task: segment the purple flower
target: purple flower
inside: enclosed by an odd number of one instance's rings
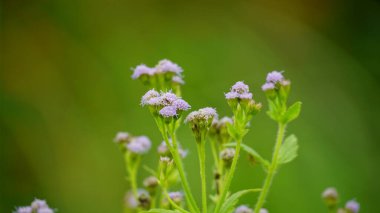
[[[269,73],[268,72],[266,79],[267,83],[268,82],[276,83],[282,81],[284,78],[282,74],[282,72],[277,71],[273,71]]]
[[[141,105],[143,106],[148,105],[152,105],[151,99],[159,97],[161,95],[158,92],[153,89],[150,90],[144,94],[142,98],[141,99]]]
[[[267,209],[263,208],[261,208],[259,212],[260,213],[269,213],[269,211]]]
[[[355,200],[351,200],[347,202],[345,206],[346,210],[350,211],[348,212],[351,213],[358,213],[360,208],[360,204],[356,201]]]
[[[322,194],[322,198],[325,199],[335,199],[335,201],[338,197],[338,193],[337,190],[333,187],[328,187],[330,188],[326,188],[324,192]]]
[[[28,206],[26,207],[19,207],[17,208],[15,213],[32,213],[32,208]]]
[[[232,92],[236,92],[240,94],[246,93],[249,92],[249,86],[245,84],[241,81],[236,82],[232,87],[231,90]]]
[[[32,202],[31,206],[33,209],[37,209],[41,208],[48,207],[48,206],[45,200],[36,199]]]
[[[126,132],[118,132],[114,140],[116,143],[120,143],[127,142],[127,141],[129,138],[129,134]]]
[[[167,117],[172,117],[177,116],[177,108],[174,106],[167,106],[163,107],[159,112],[161,116],[162,115],[164,117],[169,118]]]
[[[199,109],[198,111],[199,111],[201,115],[205,117],[205,119],[210,119],[218,116],[215,109],[210,107],[206,107],[206,108]]]
[[[225,94],[225,97],[228,101],[230,99],[234,99],[239,98],[240,94],[236,92],[229,92]]]
[[[173,201],[177,204],[181,203],[183,199],[183,194],[180,192],[169,192],[168,194],[171,200]]]
[[[171,92],[161,93],[160,99],[161,97],[161,105],[163,106],[167,106],[172,105],[174,101],[178,100],[178,98],[175,94],[170,91]]]
[[[241,81],[239,81],[234,84],[229,92],[225,94],[225,98],[228,100],[239,99],[244,99],[251,100],[253,95],[249,91],[249,86],[245,84]]]
[[[253,213],[253,210],[247,206],[246,205],[242,205],[240,206],[235,209],[235,213]]]
[[[185,122],[194,122],[203,121],[207,121],[211,119],[212,119],[217,116],[216,110],[215,109],[210,107],[206,107],[206,108],[199,109],[198,111],[194,111],[192,112],[186,117]]]
[[[172,72],[178,74],[179,74],[184,71],[183,70],[181,67],[174,63],[169,60],[165,59],[164,59],[160,61],[159,62],[157,66],[156,65],[157,72],[164,72],[162,73],[168,72]]]
[[[128,150],[136,154],[143,154],[148,152],[151,147],[151,142],[148,137],[144,136],[133,137],[132,140],[126,146]]]
[[[269,82],[270,83],[264,83],[266,84],[262,85],[262,90],[264,91],[271,90],[275,88],[275,85],[273,83]]]
[[[181,85],[185,84],[184,79],[183,81],[182,77],[178,76],[173,76],[172,81],[175,83],[181,84]]]
[[[51,208],[45,207],[39,209],[38,208],[37,213],[54,213],[54,212]]]
[[[154,75],[155,71],[155,68],[151,68],[145,65],[146,64],[142,64],[140,65],[139,65],[135,68],[133,70],[134,72],[131,77],[133,78],[131,79],[136,79],[140,77],[142,75]]]
[[[173,106],[177,108],[176,109],[184,111],[186,111],[190,109],[190,105],[185,101],[182,99],[177,99],[179,100],[175,100],[173,103]]]

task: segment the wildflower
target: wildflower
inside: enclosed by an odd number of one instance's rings
[[[166,106],[160,110],[159,113],[161,115],[166,118],[171,117],[177,116],[177,108],[174,106]]]
[[[37,213],[54,213],[54,212],[51,208],[47,207],[44,207],[39,209],[38,208]]]
[[[230,166],[235,155],[235,149],[231,148],[225,148],[225,149],[221,151],[220,156],[220,157],[223,161],[227,168],[228,167]]]
[[[269,73],[268,74],[266,80],[268,82],[277,83],[282,81],[283,79],[284,81],[284,78],[282,74],[283,70],[282,72],[277,71],[273,71]]]
[[[262,84],[262,90],[265,91],[271,90],[275,89],[275,84],[274,84],[271,82],[267,83],[266,82],[263,86]]]
[[[219,142],[223,144],[224,143],[229,141],[231,137],[230,136],[227,129],[227,126],[233,124],[233,122],[232,118],[228,117],[224,117],[219,120],[218,119],[214,119],[210,128],[209,133],[210,137]]]
[[[182,99],[178,99],[173,102],[173,106],[176,107],[177,111],[178,110],[186,111],[190,109],[191,107],[187,102]]]
[[[184,71],[183,70],[181,67],[171,61],[167,59],[162,59],[164,60],[159,61],[158,65],[156,67],[158,73],[163,72],[163,73],[167,72],[171,72],[177,74],[179,74]]]
[[[123,143],[127,142],[130,138],[129,134],[126,132],[118,132],[114,140],[115,142],[120,144]]]
[[[151,198],[148,192],[144,190],[142,190],[140,189],[138,193],[138,206],[143,209],[148,210],[150,208],[151,202]]]
[[[174,102],[179,99],[175,94],[170,91],[165,93],[161,92],[160,96],[161,98],[161,105],[164,106],[171,106],[173,103]]]
[[[48,207],[48,206],[45,200],[36,199],[32,202],[31,207],[35,210],[41,208]]]
[[[194,111],[192,112],[186,117],[185,122],[190,124],[192,130],[197,142],[200,142],[204,140],[206,136],[214,118],[218,116],[215,109],[210,107],[206,107],[206,108],[199,109],[198,111]]]
[[[144,75],[151,76],[155,74],[155,68],[151,68],[145,65],[146,64],[142,64],[140,65],[139,65],[135,68],[133,70],[132,79],[137,79]]]
[[[149,105],[154,105],[155,101],[151,101],[153,100],[151,99],[158,98],[160,95],[156,90],[152,89],[147,92],[146,93],[142,98],[141,100],[141,104],[142,106]],[[159,99],[155,99],[157,100]]]
[[[249,86],[245,84],[241,81],[238,82],[237,82],[231,87],[231,91],[225,94],[225,96],[227,100],[236,99],[248,99],[248,100],[252,99],[252,93],[249,92]]]
[[[32,209],[33,210],[30,206],[25,206],[27,207],[18,207],[14,213],[32,213]]]
[[[146,188],[153,189],[157,187],[159,183],[157,178],[154,176],[150,176],[145,179],[144,180],[143,184]]]
[[[333,187],[328,187],[330,188],[326,188],[322,194],[322,197],[326,204],[329,209],[334,209],[336,207],[338,200],[338,194],[337,190]]]
[[[182,77],[178,76],[173,76],[172,81],[173,83],[182,85],[185,84],[185,83]]]
[[[253,213],[253,210],[247,206],[246,205],[242,205],[240,206],[235,209],[235,213]]]
[[[180,192],[169,192],[168,194],[171,200],[178,205],[183,201],[183,194]]]
[[[151,147],[151,142],[148,137],[144,136],[139,136],[137,137],[133,137],[130,142],[126,145],[127,149],[133,153],[138,154],[144,154],[148,152]]]
[[[351,200],[347,202],[345,206],[345,208],[348,212],[349,213],[358,213],[360,208],[360,204],[356,201],[355,200]]]
[[[267,209],[263,208],[261,208],[259,212],[260,213],[269,213],[269,211]]]

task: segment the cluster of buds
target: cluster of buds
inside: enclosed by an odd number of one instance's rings
[[[254,212],[253,209],[252,209],[245,205],[242,205],[240,206],[235,209],[235,213],[252,213]],[[261,208],[259,212],[260,213],[269,213],[267,209],[263,208]]]
[[[196,140],[198,142],[204,141],[211,125],[213,120],[218,116],[215,109],[210,107],[206,107],[192,112],[186,117],[185,122],[190,124],[192,130]]]
[[[125,204],[128,209],[141,209],[146,210],[150,209],[151,203],[151,198],[149,192],[143,189],[139,189],[137,193],[137,197],[130,191],[126,193],[125,198]]]
[[[338,193],[336,189],[332,187],[328,187],[330,188],[326,188],[322,194],[322,198],[324,201],[327,207],[330,211],[336,211],[336,210],[338,207]],[[351,201],[347,201],[344,208],[339,208],[337,212],[340,213],[358,213],[360,208],[360,204],[355,200],[349,200]]]
[[[163,59],[154,67],[149,67],[144,64],[137,66],[136,68],[132,68],[133,71],[132,78],[141,80],[145,84],[151,87],[163,90],[172,89],[179,93],[180,86],[184,84],[184,82],[181,73],[184,71],[181,67],[169,60]]]
[[[141,103],[142,106],[148,106],[152,114],[157,121],[162,121],[165,123],[170,123],[174,124],[181,116],[183,112],[188,110],[192,107],[188,103],[178,96],[171,92],[162,92],[160,93],[153,89],[147,92],[142,98]]]
[[[275,120],[281,120],[281,116],[282,116],[286,113],[287,107],[287,102],[290,90],[291,83],[289,80],[285,79],[282,73],[284,72],[275,71],[271,71],[273,72],[268,73],[266,78],[266,82],[262,85],[262,89],[265,93],[269,102],[269,115]]]
[[[133,153],[134,154],[139,155],[147,153],[150,149],[151,147],[151,143],[150,139],[146,136],[131,136],[129,133],[125,132],[118,132],[114,140],[120,147],[122,151],[127,152]]]
[[[232,109],[234,116],[234,125],[236,130],[240,131],[238,135],[242,136],[245,129],[251,119],[253,115],[257,114],[260,110],[262,105],[254,101],[252,93],[249,90],[249,86],[241,81],[234,83],[229,92],[225,94],[225,98],[227,99],[228,103]],[[237,135],[232,133],[232,135],[236,140]]]
[[[231,166],[233,159],[235,155],[235,149],[231,148],[226,148],[220,152],[220,160],[221,158],[223,162],[225,167],[228,168]]]
[[[215,141],[219,142],[220,145],[222,145],[230,141],[231,139],[231,137],[229,133],[228,132],[228,125],[232,125],[233,123],[233,119],[229,117],[224,117],[220,119],[214,118],[214,119],[211,126],[209,130],[209,137]]]
[[[49,207],[45,200],[35,199],[31,204],[30,206],[18,207],[14,213],[54,213],[54,210]]]

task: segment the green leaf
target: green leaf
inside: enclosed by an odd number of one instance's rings
[[[145,170],[152,175],[156,177],[157,177],[157,175],[156,171],[155,171],[151,168],[146,165],[143,165],[143,169]]]
[[[262,157],[252,148],[247,145],[243,144],[241,144],[241,148],[245,151],[250,155],[252,155],[255,159],[256,160],[260,163],[261,163],[267,170],[270,164],[270,163]],[[236,143],[229,143],[224,146],[232,147],[236,147]]]
[[[141,211],[144,213],[179,213],[179,212],[178,210],[174,210],[160,209],[151,209],[147,211]]]
[[[254,192],[258,192],[262,190],[260,189],[247,189],[249,190],[244,190],[237,192],[233,194],[229,197],[225,201],[222,206],[219,213],[229,213],[233,212],[234,208],[236,205],[240,197],[248,193]]]
[[[298,148],[299,148],[296,136],[292,134],[286,138],[280,149],[279,154],[279,159],[278,163],[281,164],[289,163],[297,157]]]
[[[302,103],[300,102],[296,102],[291,106],[289,107],[283,117],[283,121],[284,123],[288,123],[292,121],[298,117],[301,111],[301,107]]]

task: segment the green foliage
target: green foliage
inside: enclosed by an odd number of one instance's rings
[[[280,149],[279,154],[279,164],[283,164],[288,163],[295,159],[297,157],[298,153],[298,148],[299,148],[296,136],[292,134],[286,138]]]
[[[252,155],[259,163],[263,165],[266,170],[269,166],[271,164],[265,159],[256,151],[252,148],[247,145],[243,144],[241,144],[242,149],[250,155]],[[236,143],[228,143],[230,144],[226,144],[226,146],[233,147],[237,146],[236,145]]]
[[[296,102],[288,108],[285,114],[284,114],[282,119],[283,123],[288,123],[292,121],[298,117],[301,111],[302,102]]]
[[[143,213],[178,213],[181,211],[175,210],[159,209],[151,209],[148,211],[143,211]]]
[[[226,199],[221,208],[219,213],[229,213],[233,212],[234,209],[239,200],[240,197],[248,193],[254,192],[258,192],[262,190],[260,189],[249,189],[247,190],[242,190],[233,194],[229,197]]]

